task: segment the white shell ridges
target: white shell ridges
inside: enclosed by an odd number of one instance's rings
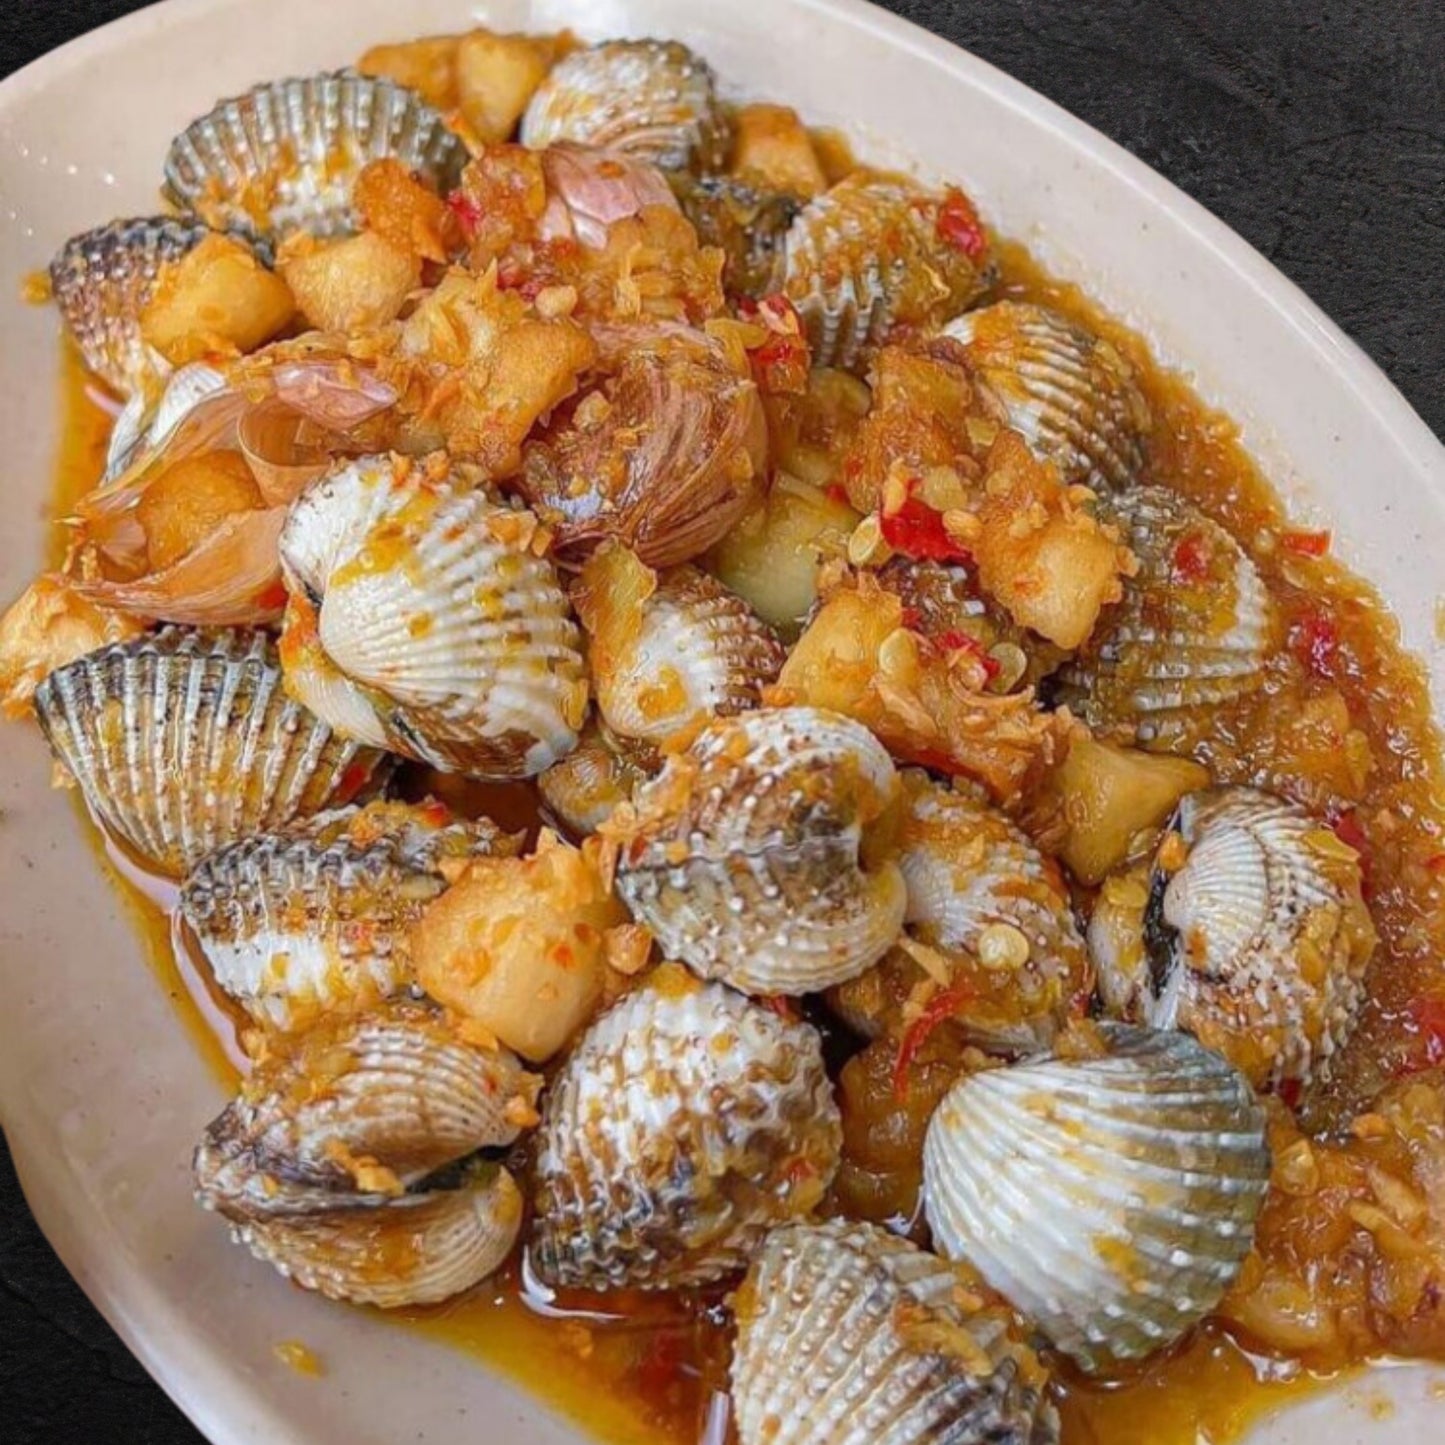
[[[514,852],[517,845],[488,820],[454,820],[435,804],[374,803],[320,815],[282,832],[253,835],[207,856],[190,875],[181,890],[180,911],[221,989],[242,1005],[257,1022],[289,1031],[323,1014],[359,1008],[414,984],[405,955],[405,931],[446,885],[440,863]]]
[[[35,692],[36,713],[54,753],[79,785],[94,817],[147,864],[178,878],[216,848],[263,830],[273,830],[351,800],[386,776],[385,756],[345,740],[285,695],[274,645],[263,632],[167,629],[102,649],[50,674]]]
[[[770,1234],[737,1297],[738,1335],[732,1370],[733,1403],[741,1445],[1055,1445],[1059,1438],[1058,1416],[1044,1393],[1045,1371],[1027,1348],[1012,1341],[1000,1310],[966,1310],[959,1302],[961,1278],[946,1263],[877,1226],[834,1220],[822,1225],[788,1225]]]
[[[587,684],[578,634],[554,568],[526,545],[530,518],[454,481],[429,481],[416,469],[402,474],[389,457],[370,457],[347,464],[318,483],[293,506],[279,544],[290,597],[282,653],[289,684],[338,727],[371,738],[379,731],[391,749],[444,770],[494,777],[530,777],[572,749],[586,708]]]
[[[538,148],[565,141],[615,149],[647,160],[664,169],[717,170],[724,164],[729,140],[727,123],[717,96],[714,73],[702,59],[677,41],[612,40],[576,51],[559,62],[533,96],[521,123],[521,142]]]
[[[624,756],[619,748],[599,730],[589,725],[576,749],[539,775],[537,783],[543,802],[557,821],[574,836],[581,837],[595,833],[621,804],[630,802],[637,787],[648,775]]]
[[[799,310],[808,333],[814,365],[863,371],[872,352],[897,325],[925,327],[946,321],[977,299],[989,282],[988,273],[938,235],[939,196],[907,181],[857,176],[844,180],[810,202],[795,219],[781,242],[780,287]]]
[[[942,334],[964,346],[973,375],[1004,411],[1009,426],[1021,434],[1038,457],[1057,466],[1065,483],[1117,489],[1139,482],[1143,468],[1143,440],[1149,428],[1149,411],[1128,362],[1106,341],[1052,309],[1028,303],[1001,302],[963,314],[945,327]]]
[[[182,258],[210,233],[203,225],[166,216],[115,221],[69,239],[51,262],[49,270],[52,291],[63,320],[87,367],[124,397],[136,392],[147,380],[164,374],[168,364],[145,346],[140,333],[140,317],[163,266]]]
[[[383,1203],[396,1194],[356,1171],[357,1160],[390,1173],[403,1189],[411,1189],[446,1166],[483,1148],[509,1145],[521,1132],[506,1107],[535,1083],[508,1051],[463,1042],[426,1006],[394,1001],[369,1014],[330,1019],[282,1044],[247,1078],[233,1102],[209,1125],[192,1161],[198,1195],[204,1204],[234,1218],[271,1218]]]
[[[997,809],[957,788],[947,788],[915,772],[905,775],[908,807],[900,840],[899,864],[908,888],[907,924],[916,939],[947,954],[963,954],[977,988],[977,1003],[959,1011],[958,1020],[969,1040],[983,1047],[1032,1050],[1049,1045],[1077,996],[1089,990],[1090,972],[1087,951],[1061,878],[1027,836]],[[1027,956],[994,964],[992,946],[1001,935],[1016,943],[1018,934],[1027,946]]]
[[[966,1077],[945,1096],[929,1125],[924,1152],[924,1203],[936,1247],[947,1256],[968,1262],[1056,1346],[1091,1371],[1150,1354],[1172,1342],[1211,1311],[1236,1275],[1250,1245],[1270,1172],[1263,1111],[1242,1075],[1188,1036],[1106,1024],[1099,1027],[1105,1048],[1098,1056],[1047,1057]]]
[[[1100,521],[1116,525],[1140,564],[1138,574],[1124,580],[1124,599],[1104,611],[1087,645],[1060,671],[1058,699],[1096,729],[1131,727],[1142,745],[1178,752],[1209,731],[1214,709],[1251,694],[1261,686],[1277,627],[1274,605],[1264,581],[1232,535],[1179,495],[1161,487],[1145,487],[1100,498],[1096,511]]]
[[[818,991],[862,973],[892,945],[901,930],[907,895],[902,875],[890,859],[868,867],[861,855],[863,829],[897,797],[898,780],[890,757],[868,730],[852,720],[816,708],[787,708],[750,713],[706,727],[685,754],[670,757],[660,777],[637,792],[635,815],[616,830],[621,839],[617,889],[632,911],[655,934],[666,956],[680,959],[704,977],[718,978],[747,992],[798,994]]]
[[[108,444],[103,482],[111,481],[136,462],[143,454],[157,450],[194,409],[209,396],[227,388],[228,383],[223,373],[206,362],[192,362],[170,373],[158,398],[153,399],[144,388],[133,393],[114,423]]]
[[[1354,1027],[1365,992],[1364,977],[1376,940],[1361,890],[1359,857],[1324,824],[1282,799],[1247,788],[1226,788],[1185,796],[1170,826],[1189,851],[1182,865],[1170,873],[1159,862],[1129,878],[1106,881],[1088,933],[1105,1002],[1117,1013],[1160,1029],[1185,1029],[1228,1058],[1257,1084],[1306,1083],[1323,1073]]]
[[[598,1289],[624,1285],[655,1289],[706,1283],[741,1268],[770,1226],[805,1214],[820,1200],[836,1168],[842,1135],[816,1032],[716,984],[700,984],[671,964],[597,1021],[579,1042],[547,1095],[541,1132],[532,1258],[540,1276],[550,1284]]]
[[[358,174],[371,161],[392,157],[443,192],[453,186],[467,157],[463,142],[446,127],[441,116],[414,93],[388,80],[340,72],[261,84],[238,98],[224,100],[173,140],[165,164],[165,195],[177,206],[216,227],[265,236],[304,231],[320,236],[342,235],[356,228],[351,196]]]
[[[643,604],[627,648],[609,651],[604,668],[595,654],[591,658],[597,705],[608,728],[618,740],[653,746],[702,718],[731,716],[760,706],[762,688],[775,680],[787,654],[770,629],[739,598],[711,576],[689,566],[666,573]]]
[[[232,1224],[232,1239],[299,1285],[333,1299],[385,1309],[434,1305],[469,1290],[500,1268],[519,1238],[524,1211],[522,1192],[504,1167],[479,1164],[456,1187],[402,1198],[382,1207],[281,1220],[254,1219]]]
[[[523,1212],[520,1191],[505,1170],[472,1159],[478,1149],[505,1146],[518,1137],[516,1102],[529,1103],[538,1082],[522,1071],[510,1053],[463,1043],[430,1010],[394,1004],[374,1015],[325,1023],[261,1063],[231,1105],[210,1126],[192,1161],[198,1201],[231,1221],[233,1237],[296,1282],[335,1298],[387,1308],[436,1302],[469,1288],[501,1265],[518,1236]]]

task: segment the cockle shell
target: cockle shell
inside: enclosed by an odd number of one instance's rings
[[[622,750],[595,725],[588,725],[577,748],[537,776],[537,786],[548,811],[577,839],[595,833],[621,804],[631,802],[637,787],[649,774],[622,754]]]
[[[467,158],[464,144],[446,126],[440,114],[411,91],[385,79],[339,72],[260,84],[240,97],[223,101],[174,139],[165,162],[165,192],[174,205],[218,228],[278,238],[299,230],[320,236],[342,235],[356,228],[351,194],[360,171],[373,160],[392,158],[443,193],[454,185]]]
[[[404,947],[405,932],[446,885],[441,865],[480,856],[516,853],[521,840],[507,837],[490,820],[461,821],[436,804],[375,803],[323,814],[283,831],[256,834],[210,854],[189,875],[180,894],[180,911],[221,989],[243,1006],[256,1022],[286,1030],[305,1025],[319,1014],[353,1010],[410,987],[414,983]]]
[[[721,248],[726,256],[724,281],[729,294],[760,298],[773,285],[780,246],[804,204],[795,195],[782,191],[768,190],[728,176],[680,177],[676,184],[680,205],[703,245]]]
[[[257,832],[277,829],[352,800],[384,779],[389,769],[383,754],[343,739],[285,694],[274,645],[264,632],[210,632],[172,627],[98,650],[50,674],[35,691],[36,714],[54,753],[81,788],[93,817],[147,865],[179,878],[211,851]]]
[[[1184,1029],[1235,1063],[1256,1085],[1310,1082],[1352,1032],[1364,993],[1364,974],[1375,947],[1375,931],[1362,896],[1359,856],[1327,826],[1286,801],[1248,788],[1224,788],[1185,796],[1150,867],[1106,881],[1090,925],[1089,939],[1106,1005],[1121,1015],[1162,1029]]]
[[[641,157],[667,170],[717,170],[724,164],[729,140],[728,125],[717,95],[714,74],[705,61],[677,41],[612,40],[576,51],[561,60],[535,92],[521,121],[521,142],[539,148],[566,141],[611,148]]]
[[[864,854],[864,830],[896,801],[898,778],[885,748],[859,723],[824,710],[798,707],[754,712],[709,725],[683,754],[671,756],[657,779],[640,789],[629,817],[615,816],[608,828],[620,841],[616,888],[635,916],[653,932],[666,956],[682,960],[704,977],[718,978],[747,992],[798,994],[818,991],[861,973],[892,945],[901,930],[907,893],[901,873],[890,857],[872,860]]]
[[[341,731],[375,742],[443,770],[498,778],[532,776],[574,747],[587,705],[587,682],[575,627],[553,565],[532,550],[536,522],[453,476],[437,481],[390,457],[367,457],[345,464],[313,486],[292,508],[280,539],[281,561],[290,596],[281,652],[289,689]]]
[[[954,1016],[968,1039],[982,1047],[1028,1051],[1048,1045],[1076,1002],[1088,994],[1092,978],[1087,952],[1059,871],[1004,814],[961,788],[947,788],[914,771],[904,774],[906,803],[899,841],[899,862],[908,890],[907,922],[913,938],[959,962],[954,981],[965,995]]]
[[[225,1111],[209,1126],[192,1162],[198,1201],[232,1221],[234,1237],[297,1282],[333,1297],[386,1307],[435,1302],[472,1286],[501,1263],[519,1234],[522,1212],[521,1193],[504,1169],[466,1163],[479,1149],[506,1146],[517,1138],[538,1084],[506,1051],[462,1042],[429,1009],[392,1003],[376,1014],[325,1022],[263,1060]]]
[[[532,1262],[549,1284],[596,1289],[625,1285],[668,1289],[710,1282],[742,1267],[770,1226],[807,1214],[821,1198],[837,1166],[841,1134],[816,1032],[717,984],[701,984],[675,965],[667,965],[593,1024],[578,1044],[546,1096],[537,1163]]]
[[[566,565],[578,565],[606,538],[622,540],[650,567],[668,567],[692,560],[724,536],[755,501],[766,467],[767,423],[755,383],[737,373],[713,339],[680,326],[665,330],[641,326],[617,329],[611,345],[622,354],[614,377],[581,401],[570,417],[527,445],[520,488],[541,517],[556,533],[556,555]]]
[[[1244,1076],[1188,1036],[1106,1023],[1097,1029],[1097,1047],[973,1074],[952,1087],[931,1119],[924,1147],[924,1203],[936,1247],[951,1258],[967,1261],[1057,1347],[1091,1372],[1150,1354],[1175,1340],[1213,1308],[1236,1275],[1250,1247],[1270,1173],[1263,1112]]]
[[[224,373],[205,362],[192,362],[169,373],[158,397],[151,397],[145,388],[134,392],[116,419],[108,442],[103,483],[111,482],[136,463],[142,456],[160,451],[182,423],[209,396],[229,389]]]
[[[49,265],[51,289],[66,327],[87,367],[122,396],[128,397],[169,369],[165,361],[145,346],[140,333],[140,318],[162,268],[186,255],[211,232],[199,223],[166,217],[117,220],[69,239]]]
[[[1057,466],[1065,484],[1084,484],[1096,489],[1123,488],[1140,481],[1143,468],[1143,442],[1150,425],[1149,409],[1127,360],[1107,341],[1052,309],[1029,303],[1005,301],[965,313],[946,326],[941,334],[962,344],[975,379],[1039,458]]]
[[[738,1334],[732,1369],[732,1394],[740,1445],[1057,1445],[1059,1417],[1045,1393],[1048,1374],[1029,1348],[1012,1337],[1006,1311],[969,1304],[964,1280],[946,1263],[875,1225],[838,1220],[819,1225],[793,1224],[770,1234],[735,1299]]]
[[[1124,599],[1103,612],[1090,640],[1060,673],[1057,698],[1096,729],[1132,726],[1140,743],[1167,751],[1185,751],[1189,742],[1208,730],[1215,709],[1258,690],[1277,629],[1276,610],[1264,581],[1232,535],[1179,495],[1161,487],[1144,487],[1099,498],[1098,519],[1116,526],[1140,565],[1136,575],[1123,579]]]
[[[586,564],[571,596],[589,641],[588,660],[599,711],[610,734],[645,760],[669,737],[711,718],[734,715],[760,706],[762,688],[776,680],[787,653],[774,635],[740,598],[706,572],[687,565],[658,575],[624,550],[609,543]]]
[[[981,254],[972,255],[945,239],[938,226],[943,197],[905,180],[856,175],[843,180],[810,202],[797,216],[783,239],[779,265],[780,286],[802,316],[811,343],[813,364],[862,372],[871,354],[896,327],[928,328],[956,315],[983,294],[991,277]]]

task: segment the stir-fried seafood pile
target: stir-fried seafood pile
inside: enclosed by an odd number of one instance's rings
[[[1393,911],[1412,885],[1406,845],[1372,859],[1361,814],[1385,828],[1386,767],[1315,654],[1345,643],[1300,629],[1318,534],[1241,529],[1204,483],[1170,466],[1137,364],[1104,332],[1007,288],[995,239],[964,190],[854,166],[783,106],[725,104],[707,62],[678,43],[476,33],[373,49],[356,70],[263,84],[189,124],[163,162],[166,214],[112,222],[66,243],[49,274],[70,342],[119,404],[104,475],[73,510],[64,565],[38,579],[0,624],[0,683],[8,710],[35,717],[94,819],[137,864],[178,881],[182,932],[242,1021],[251,1071],[195,1149],[195,1193],[254,1254],[309,1290],[384,1308],[433,1304],[472,1289],[519,1255],[544,1291],[681,1293],[712,1302],[731,1339],[731,1425],[743,1445],[1057,1441],[1062,1382],[1125,1372],[1213,1321],[1255,1349],[1325,1367],[1379,1352],[1445,1356],[1445,1021],[1402,1023],[1393,1052],[1365,1029],[1378,963],[1403,947]],[[456,777],[533,785],[546,826],[528,835],[447,808]]]

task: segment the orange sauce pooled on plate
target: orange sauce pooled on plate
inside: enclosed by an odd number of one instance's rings
[[[1157,420],[1150,453],[1160,477],[1200,498],[1250,549],[1279,597],[1292,630],[1318,626],[1317,611],[1327,601],[1332,645],[1328,684],[1343,694],[1353,724],[1368,733],[1386,779],[1371,784],[1370,798],[1400,798],[1412,785],[1424,799],[1440,775],[1422,670],[1393,646],[1394,626],[1369,589],[1331,564],[1259,539],[1289,532],[1266,485],[1238,443],[1233,425],[1204,406],[1181,378],[1154,366],[1142,341],[1101,315],[1076,288],[1053,282],[1018,245],[1002,246],[1003,294],[1048,302],[1102,330],[1135,364]],[[585,1295],[544,1299],[526,1288],[521,1262],[515,1262],[471,1295],[433,1309],[393,1314],[392,1321],[470,1355],[526,1386],[596,1439],[640,1445],[720,1445],[727,1437],[719,1407],[726,1388],[727,1334],[718,1296],[696,1301]],[[1058,1385],[1066,1445],[1224,1445],[1269,1412],[1320,1386],[1320,1376],[1250,1356],[1223,1331],[1207,1325],[1180,1348],[1124,1380],[1092,1385],[1065,1374]],[[1318,1103],[1321,1123],[1348,1112],[1416,1043],[1402,1011],[1437,974],[1445,923],[1440,886],[1421,861],[1439,856],[1434,806],[1416,809],[1402,831],[1371,851],[1384,966],[1372,974],[1374,996],[1357,1044],[1347,1051],[1333,1096]],[[215,990],[185,948],[176,948],[164,909],[108,863],[138,924],[152,972],[226,1088],[234,1086],[241,1016]],[[111,417],[69,350],[62,384],[63,445],[56,480],[57,517],[99,476]],[[536,830],[535,801],[529,788],[484,789],[451,781],[434,786],[458,811],[491,813],[504,827]],[[1289,760],[1281,740],[1243,718],[1208,760],[1222,777],[1239,777],[1261,753]],[[1279,684],[1284,694],[1304,683],[1288,678]]]

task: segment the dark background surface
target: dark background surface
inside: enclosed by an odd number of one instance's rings
[[[1158,169],[1239,231],[1341,323],[1386,371],[1438,435],[1445,431],[1445,0],[887,0],[888,8],[956,41],[1065,106]],[[93,1441],[113,1445],[175,1445],[200,1439],[85,1300],[40,1235],[21,1196],[7,1153],[0,1146],[0,1439],[22,1445]],[[0,73],[8,73],[85,30],[141,7],[126,0],[0,0]],[[397,5],[397,37],[407,30],[405,5]],[[472,7],[458,0],[459,28]]]

